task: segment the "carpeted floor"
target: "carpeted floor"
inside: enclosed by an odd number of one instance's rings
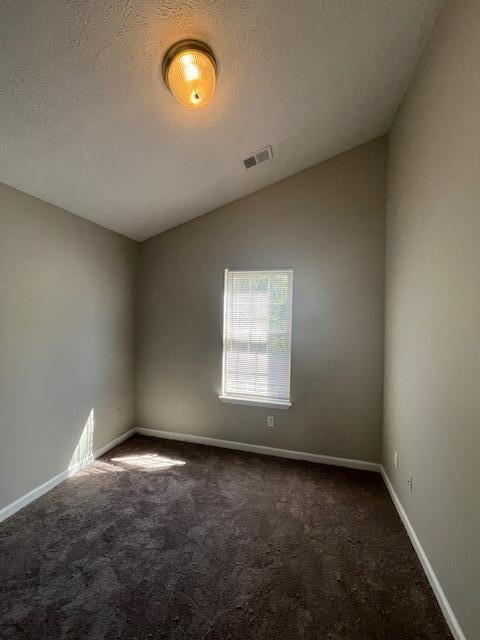
[[[214,448],[135,436],[0,525],[0,635],[1,639],[133,639],[162,638],[197,640],[312,639],[327,640],[445,640],[451,638],[423,572],[378,474],[272,458]]]

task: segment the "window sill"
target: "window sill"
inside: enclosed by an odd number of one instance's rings
[[[218,397],[222,402],[227,403],[243,405],[264,407],[284,410],[288,409],[292,406],[292,402],[285,401],[256,398],[250,398],[230,396],[220,395]]]

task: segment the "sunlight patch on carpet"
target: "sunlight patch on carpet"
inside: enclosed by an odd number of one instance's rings
[[[184,461],[170,458],[155,454],[146,454],[128,455],[119,457],[111,458],[112,462],[121,464],[130,467],[151,470],[158,470],[165,469],[176,466],[182,466],[187,463]]]

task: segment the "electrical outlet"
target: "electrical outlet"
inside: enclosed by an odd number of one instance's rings
[[[267,427],[273,428],[274,426],[274,416],[267,416],[267,422],[266,420]]]
[[[413,476],[411,475],[409,475],[408,483],[409,487],[410,493],[413,493]]]
[[[395,449],[394,454],[394,463],[395,469],[398,469],[398,453]]]

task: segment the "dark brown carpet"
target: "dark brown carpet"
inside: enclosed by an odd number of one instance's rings
[[[0,638],[5,639],[133,639],[162,638],[198,640],[250,639],[395,640],[443,640],[451,637],[409,541],[378,474],[272,458],[214,448],[135,436],[0,525]]]

